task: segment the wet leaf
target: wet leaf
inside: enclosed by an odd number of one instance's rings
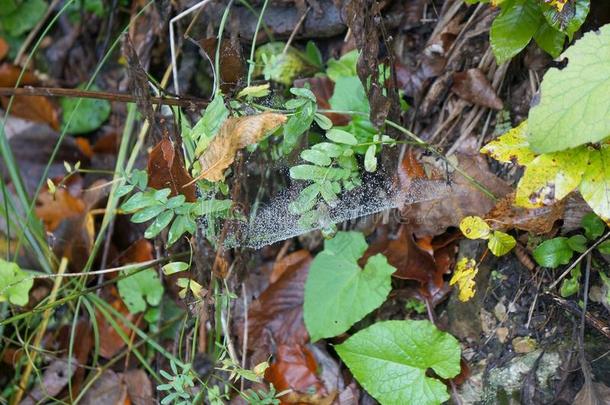
[[[490,32],[490,43],[498,64],[504,63],[516,55],[527,46],[539,27],[542,17],[539,5],[536,1],[526,0],[516,0],[503,7],[502,12],[494,20]]]
[[[155,269],[145,269],[118,281],[117,286],[121,298],[128,308],[130,313],[137,313],[146,310],[147,303],[152,306],[156,306],[160,303],[163,293],[163,287]]]
[[[491,232],[491,230],[488,224],[481,218],[477,216],[467,216],[461,220],[459,227],[465,237],[469,239],[489,239]]]
[[[417,403],[423,405],[440,404],[450,398],[446,387],[440,380],[426,376],[429,367],[439,376],[446,379],[457,375],[460,371],[460,347],[458,341],[448,333],[442,332],[429,322],[408,320],[409,321],[388,321],[378,322],[355,334],[342,344],[335,346],[337,352],[360,384],[376,399],[382,404],[411,404],[417,397]]]
[[[491,157],[500,162],[507,163],[512,163],[522,165],[528,165],[536,156],[530,148],[527,138],[527,121],[523,121],[521,124],[502,135],[498,138],[490,142],[481,149],[481,152]]]
[[[312,353],[307,347],[299,345],[279,345],[274,355],[272,363],[265,373],[265,380],[273,384],[277,391],[283,391],[289,389],[299,392],[305,393],[325,395],[326,393],[317,373],[318,369],[316,361]]]
[[[607,223],[610,223],[610,146],[606,145],[602,145],[600,149],[591,151],[589,157],[589,163],[586,167],[579,189],[583,198],[598,216]]]
[[[148,163],[148,170],[149,186],[156,189],[170,188],[172,196],[184,195],[187,201],[192,202],[196,201],[196,185],[190,184],[193,180],[186,169],[180,150],[177,151],[172,141],[165,136],[153,149],[150,153]]]
[[[474,279],[478,272],[478,267],[475,260],[470,258],[464,257],[457,262],[456,268],[449,284],[452,285],[457,284],[459,292],[458,297],[460,301],[465,302],[469,300],[474,296],[476,285]]]
[[[73,134],[85,134],[93,131],[99,128],[110,116],[111,106],[109,102],[105,100],[91,99],[82,99],[71,97],[63,97],[60,102],[63,112],[62,119],[62,127],[67,128],[67,132]],[[88,90],[99,91],[96,86],[91,86]],[[82,84],[79,88],[85,88]]]
[[[541,266],[551,268],[555,268],[561,265],[568,264],[573,255],[573,251],[570,246],[566,237],[555,237],[557,238],[550,239],[543,242],[534,249],[533,256],[536,262]]]
[[[519,182],[515,199],[517,205],[527,208],[535,208],[553,204],[562,199],[576,188],[580,183],[589,158],[589,149],[583,146],[572,150],[540,155],[528,164],[523,176]]]
[[[286,116],[281,114],[267,112],[256,115],[234,118],[230,118],[226,120],[203,154],[199,159],[201,166],[201,172],[197,179],[205,179],[211,181],[220,181],[224,179],[224,172],[233,162],[237,151],[247,146],[258,142],[266,135],[273,131],[286,121]]]
[[[595,32],[588,32],[560,56],[568,59],[568,65],[562,69],[552,68],[547,71],[543,79],[540,90],[540,102],[529,111],[529,141],[532,149],[540,154],[559,151],[591,142],[597,142],[610,135],[610,121],[601,118],[607,115],[606,106],[610,104],[610,59],[599,60],[599,55],[610,53],[610,25],[605,25]]]
[[[33,285],[33,278],[31,277],[18,266],[18,264],[10,262],[0,259],[0,302],[7,301],[14,305],[25,306],[29,300],[29,292]]]
[[[382,254],[376,254],[368,259],[363,269],[358,265],[358,259],[363,256],[367,248],[367,244],[362,234],[357,232],[340,232],[332,239],[325,242],[324,250],[313,259],[305,287],[304,317],[308,332],[314,342],[321,338],[332,337],[347,331],[351,326],[383,303],[391,289],[391,276],[396,270]]]
[[[502,101],[497,95],[494,89],[485,75],[479,68],[473,68],[463,72],[457,72],[453,74],[453,85],[451,90],[461,98],[473,104],[496,110],[500,110],[504,107]]]
[[[516,244],[516,240],[510,235],[500,231],[493,231],[489,239],[488,243],[488,247],[492,253],[496,256],[501,256],[506,254],[512,250]]]

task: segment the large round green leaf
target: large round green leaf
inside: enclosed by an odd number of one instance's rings
[[[426,405],[439,404],[449,399],[446,386],[439,380],[426,376],[427,369],[432,368],[436,374],[443,378],[452,378],[460,372],[460,349],[458,341],[452,336],[439,330],[428,321],[407,320],[379,322],[355,334],[342,344],[335,347],[336,351],[349,368],[359,383],[375,398],[382,404],[393,405]]]
[[[588,32],[560,56],[568,60],[567,66],[562,69],[552,68],[545,74],[540,91],[540,103],[530,110],[528,124],[530,133],[529,142],[532,149],[539,153],[547,153],[575,147],[587,143],[600,141],[610,135],[610,66],[610,25],[605,25],[595,32]]]

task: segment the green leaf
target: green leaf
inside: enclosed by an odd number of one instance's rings
[[[337,128],[333,128],[326,132],[326,137],[334,142],[342,144],[351,145],[357,145],[358,141],[355,136],[348,132]]]
[[[320,185],[317,183],[313,183],[307,187],[302,190],[296,200],[289,204],[289,208],[290,212],[297,215],[302,214],[312,209],[316,203],[320,192]]]
[[[29,292],[33,285],[33,278],[31,277],[19,267],[17,263],[10,262],[0,259],[0,302],[7,301],[14,305],[25,306],[29,300]]]
[[[540,47],[554,58],[556,58],[560,55],[563,50],[564,44],[566,39],[566,35],[562,32],[557,30],[546,23],[543,23],[538,30],[534,36],[536,42]]]
[[[154,194],[150,192],[137,192],[121,205],[120,208],[123,211],[127,213],[131,213],[150,206],[157,205],[158,202],[155,198]]]
[[[159,278],[155,270],[151,269],[145,269],[118,281],[117,284],[120,296],[127,307],[130,313],[137,313],[146,310],[146,302],[150,305],[155,306],[160,303],[163,293],[163,287]]]
[[[184,271],[188,269],[189,268],[189,264],[185,262],[172,262],[167,264],[162,267],[162,270],[165,275],[171,275],[175,273]]]
[[[331,158],[324,153],[318,150],[312,149],[309,149],[302,151],[300,155],[302,159],[311,163],[321,166],[327,166],[331,164]]]
[[[528,164],[523,176],[519,181],[515,198],[515,203],[520,206],[528,208],[535,208],[553,204],[562,199],[576,188],[580,183],[589,158],[589,150],[585,146],[570,150],[540,155]]]
[[[327,70],[326,72],[329,78],[335,82],[335,83],[342,78],[349,77],[353,77],[357,76],[357,69],[356,71],[357,61],[359,56],[359,52],[357,50],[353,50],[341,56],[340,60],[334,59],[328,60],[327,65]]]
[[[568,239],[568,244],[570,248],[574,251],[579,253],[583,253],[586,251],[587,247],[587,238],[584,237],[586,236],[580,235],[575,235],[569,238]]]
[[[129,193],[134,189],[135,185],[131,184],[125,184],[125,185],[118,186],[115,192],[115,196],[117,197],[121,197],[124,196]]]
[[[166,207],[162,205],[154,205],[143,209],[135,213],[131,218],[131,222],[136,223],[143,223],[149,220],[158,216],[162,212],[166,210]]]
[[[424,405],[440,404],[450,399],[445,383],[426,375],[429,367],[439,376],[446,379],[456,376],[460,370],[460,344],[453,336],[439,330],[428,321],[407,320],[378,322],[352,336],[342,344],[335,346],[336,351],[349,368],[353,375],[366,391],[383,405],[411,404]]]
[[[172,224],[168,233],[168,242],[167,242],[169,246],[173,245],[180,237],[186,233],[194,234],[196,230],[196,224],[194,220],[188,215],[177,215],[176,218]]]
[[[9,8],[14,10],[9,14],[6,14],[4,9],[0,11],[0,27],[12,37],[19,37],[32,29],[43,17],[48,6],[48,4],[43,0],[27,0],[20,2],[17,6],[17,3],[9,2]],[[4,8],[4,3],[1,4]]]
[[[527,46],[534,35],[538,30],[542,18],[539,6],[537,0],[517,0],[513,2],[509,2],[499,15],[494,20],[490,32],[490,43],[498,64],[504,63],[516,55]]]
[[[311,149],[321,151],[331,158],[335,158],[340,156],[344,153],[344,148],[343,146],[328,142],[322,142],[315,145],[313,145]]]
[[[109,102],[105,100],[91,99],[83,99],[71,97],[63,97],[60,102],[63,111],[62,120],[63,128],[67,127],[67,132],[73,134],[83,134],[91,132],[97,129],[108,119],[111,110],[111,106]],[[99,91],[98,86],[92,86],[88,89],[94,91]],[[84,89],[84,85],[80,85],[78,89]],[[69,125],[67,120],[71,118]]]
[[[476,216],[468,216],[463,218],[460,222],[459,226],[460,230],[465,237],[469,239],[488,239],[491,233],[491,229],[487,223],[480,217]]]
[[[561,11],[549,4],[542,4],[543,14],[548,24],[555,29],[565,33],[571,42],[574,33],[579,29],[586,19],[589,12],[590,4],[589,0],[576,0],[574,1],[567,1],[562,10]]]
[[[557,237],[552,239],[544,241],[534,249],[533,256],[536,262],[541,266],[551,268],[555,268],[561,265],[568,264],[573,255],[573,250],[569,247],[568,238],[564,237]]]
[[[343,111],[356,111],[368,114],[370,109],[368,100],[363,86],[360,80],[356,75],[352,77],[344,77],[338,78],[335,82],[335,86],[333,94],[329,101],[332,109]]]
[[[286,123],[283,127],[284,147],[284,153],[289,153],[297,143],[302,134],[309,130],[314,118],[315,112],[315,108],[313,102],[306,102],[301,109],[298,109],[295,114],[289,117]]]
[[[186,199],[184,195],[180,194],[169,199],[165,207],[169,209],[173,209],[177,208],[185,203]]]
[[[500,162],[507,163],[515,163],[521,165],[527,165],[535,158],[535,154],[531,151],[527,137],[527,119],[516,127],[511,129],[496,139],[490,142],[481,149],[481,153],[487,154],[494,159]]]
[[[579,278],[580,280],[581,272],[580,265],[578,265],[573,269],[571,270],[569,278],[563,280],[560,289],[560,295],[565,298],[570,296],[578,292],[580,285]]]
[[[193,215],[200,216],[227,211],[232,207],[232,200],[199,200],[193,207],[192,211],[191,211]]]
[[[364,163],[365,170],[369,172],[375,172],[377,169],[377,158],[375,154],[376,152],[376,145],[370,145],[367,149],[367,150],[365,154]]]
[[[212,102],[208,105],[203,114],[201,119],[194,126],[191,131],[192,137],[194,141],[201,140],[205,145],[200,145],[201,142],[198,143],[197,150],[203,152],[211,140],[216,134],[228,116],[229,112],[224,103],[222,95],[223,94],[217,93]]]
[[[174,213],[172,210],[166,210],[156,218],[154,222],[145,230],[144,237],[148,239],[152,239],[168,226],[172,219],[173,219]]]
[[[492,253],[496,256],[501,256],[506,254],[512,250],[516,244],[516,240],[510,235],[500,231],[493,231],[488,241],[488,247]]]
[[[601,243],[597,246],[597,250],[601,253],[606,255],[610,255],[610,240],[607,240]]]
[[[603,233],[605,229],[605,225],[603,221],[599,217],[593,213],[586,213],[581,220],[581,224],[585,232],[585,236],[590,240],[598,239]]]
[[[301,98],[308,99],[316,104],[317,100],[314,94],[310,89],[304,87],[298,88],[300,87],[294,87],[290,89],[290,93],[291,93],[296,96]]]
[[[387,259],[381,254],[370,257],[362,270],[357,262],[367,249],[367,244],[362,234],[357,232],[339,232],[334,238],[325,242],[324,250],[315,257],[311,264],[305,287],[304,310],[304,321],[313,342],[322,338],[336,336],[346,331],[354,324],[383,303],[391,289],[391,275],[396,269],[387,263]]]
[[[270,87],[269,83],[264,83],[266,84],[251,86],[247,87],[241,90],[240,91],[237,96],[238,99],[243,98],[257,98],[266,97],[270,92]]]
[[[332,128],[333,124],[331,120],[326,116],[322,114],[318,113],[314,114],[314,119],[317,124],[320,128],[324,130],[328,130]]]
[[[602,58],[601,55],[610,55],[610,24],[601,27],[598,31],[586,33],[583,37],[565,51],[560,57],[568,59],[568,65],[562,69],[554,68],[549,69],[543,79],[540,90],[540,103],[529,110],[529,144],[535,152],[545,153],[563,150],[591,142],[598,142],[610,135],[610,120],[604,119],[609,115],[610,97],[610,58]]]
[[[582,178],[579,189],[583,198],[596,214],[604,221],[610,222],[610,145],[602,145],[599,150],[592,150],[590,153],[589,163]]]
[[[315,42],[310,40],[306,45],[304,57],[309,64],[318,68],[323,68],[323,61],[321,52],[317,46],[316,46]]]

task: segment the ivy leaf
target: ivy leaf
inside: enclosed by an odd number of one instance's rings
[[[581,225],[585,232],[585,236],[590,240],[596,239],[602,235],[605,229],[605,225],[603,221],[599,217],[593,213],[588,213],[583,216],[581,221]]]
[[[481,218],[477,216],[468,216],[463,218],[460,222],[459,227],[462,233],[466,238],[471,239],[488,239],[490,235],[491,230],[488,224]]]
[[[541,84],[539,104],[529,110],[529,144],[535,152],[542,153],[554,152],[592,142],[597,142],[610,135],[610,120],[604,119],[610,115],[610,59],[601,56],[610,54],[610,24],[601,27],[598,31],[585,33],[583,37],[565,51],[560,57],[568,59],[568,65],[562,69],[552,68],[547,71]]]
[[[342,344],[335,346],[336,351],[349,368],[354,376],[367,392],[382,404],[413,404],[426,405],[439,404],[450,399],[446,386],[440,381],[427,376],[427,369],[431,368],[439,376],[446,379],[453,377],[460,372],[460,347],[458,342],[453,336],[439,330],[428,321],[405,320],[379,322],[355,334]]]
[[[21,306],[25,306],[29,300],[29,292],[33,285],[33,278],[28,276],[28,274],[21,269],[18,264],[0,259],[0,302],[8,301],[12,304]]]
[[[461,302],[466,302],[474,296],[476,285],[474,279],[478,272],[478,268],[474,259],[465,257],[457,261],[456,268],[449,284],[452,285],[457,284],[459,292],[458,297]]]
[[[553,204],[562,199],[580,184],[589,158],[589,150],[585,146],[570,150],[540,155],[529,163],[518,185],[515,200],[516,205],[528,208],[537,208]]]
[[[538,29],[542,18],[539,6],[536,0],[517,0],[514,2],[510,2],[494,20],[490,32],[490,40],[492,48],[498,64],[506,62],[526,47]]]
[[[393,266],[389,265],[385,256],[378,254],[369,258],[364,268],[360,268],[358,261],[367,249],[367,244],[362,234],[357,232],[340,232],[333,239],[326,241],[324,250],[312,261],[305,287],[304,310],[304,321],[313,342],[322,338],[336,336],[346,331],[354,324],[383,303],[391,289],[391,276],[396,270]]]
[[[496,139],[490,142],[481,149],[481,153],[485,154],[502,163],[515,163],[521,165],[526,165],[535,159],[535,155],[530,148],[527,138],[527,119],[516,127],[510,130]]]
[[[610,222],[610,145],[602,145],[599,150],[591,150],[589,162],[587,166],[580,185],[580,192],[583,198],[596,214],[603,220],[608,223]]]
[[[501,256],[506,254],[512,250],[516,246],[516,241],[513,236],[500,231],[494,231],[489,239],[488,243],[488,247],[492,253],[496,256]]]
[[[144,311],[147,303],[152,306],[156,306],[160,303],[163,293],[163,287],[159,278],[155,270],[151,269],[145,269],[118,281],[117,284],[121,298],[131,313],[136,313]]]
[[[544,241],[534,249],[533,256],[536,262],[541,266],[551,268],[555,268],[561,265],[568,264],[573,255],[573,251],[570,246],[566,237],[558,237]]]

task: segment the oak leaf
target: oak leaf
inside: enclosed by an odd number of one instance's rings
[[[247,146],[258,142],[265,136],[283,124],[287,119],[285,115],[271,112],[263,112],[265,113],[255,115],[236,118],[230,118],[225,121],[219,131],[203,154],[199,158],[199,162],[201,166],[201,172],[196,180],[205,179],[214,182],[224,180],[224,172],[233,162],[237,151]]]

